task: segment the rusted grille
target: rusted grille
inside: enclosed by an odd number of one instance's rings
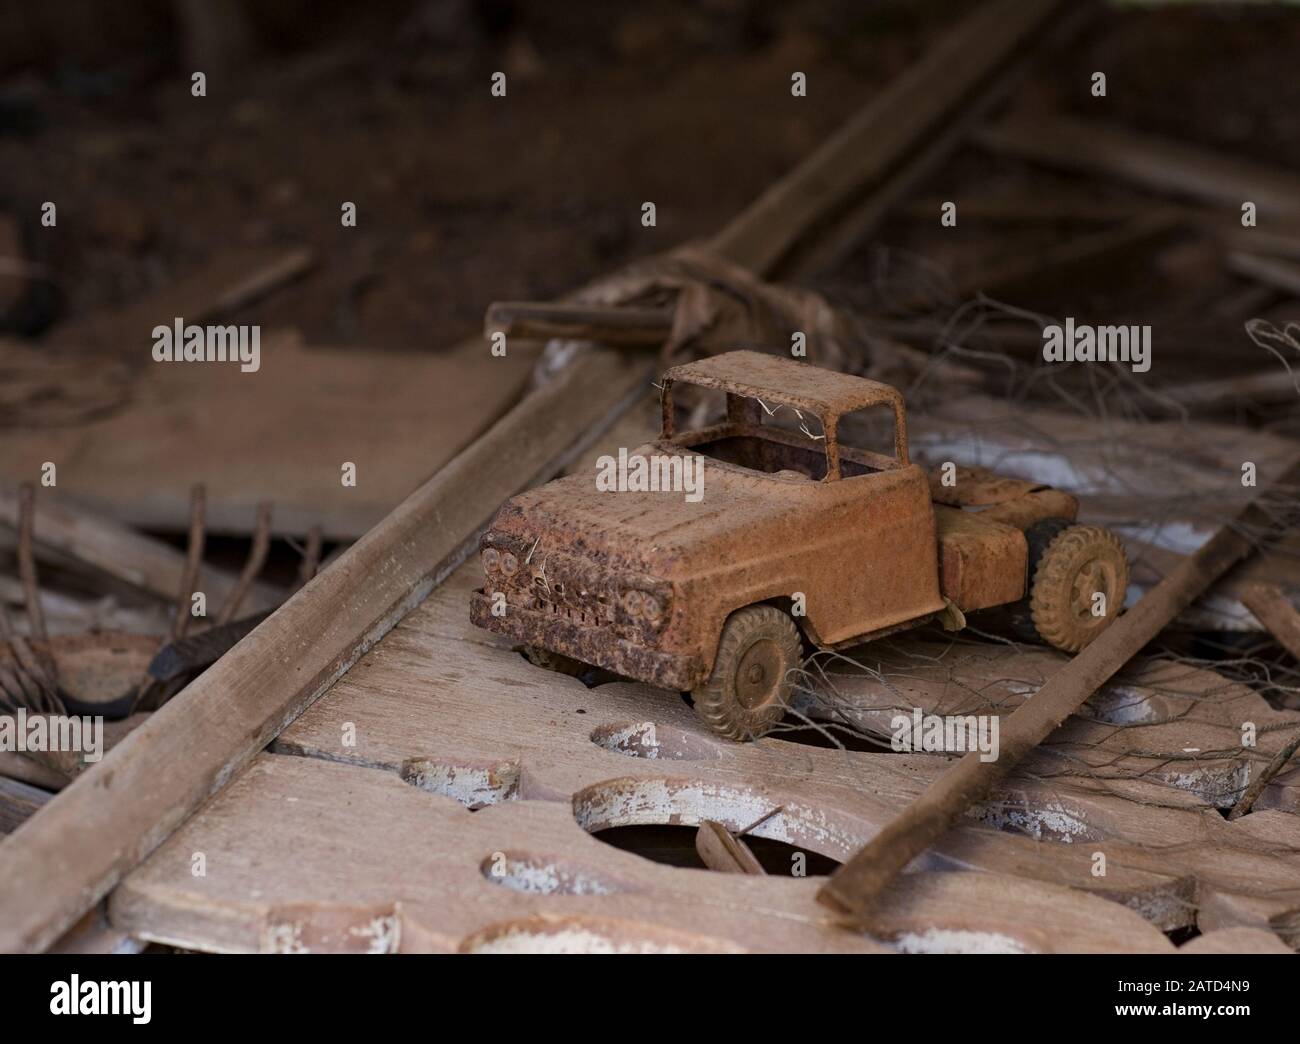
[[[538,609],[553,617],[564,619],[579,625],[593,627],[614,622],[612,608],[599,613],[574,607],[559,605],[539,598],[536,603]]]

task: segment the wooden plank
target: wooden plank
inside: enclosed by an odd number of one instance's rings
[[[933,948],[979,950],[993,933],[1000,948],[1021,952],[1172,952],[1172,947],[1157,928],[1118,904],[1059,885],[984,874],[920,873],[901,882],[890,906],[893,915],[878,939],[840,931],[813,899],[817,878],[686,871],[652,862],[595,839],[576,822],[570,803],[558,800],[503,801],[471,814],[454,801],[405,783],[393,773],[321,760],[262,754],[202,815],[195,817],[114,893],[110,909],[113,925],[135,936],[206,950],[237,951],[584,952],[680,950],[696,952],[881,952]],[[197,850],[207,854],[207,876],[194,878],[190,861]]]
[[[46,587],[39,593],[42,607],[51,635],[74,634],[92,631],[113,631],[163,635],[168,631],[167,609],[160,603],[136,605],[134,599],[124,606],[111,594],[94,598],[75,596],[53,591]],[[8,603],[16,630],[26,634],[21,610],[26,596],[20,582],[13,576],[0,572],[0,602]],[[4,530],[0,528],[0,549],[4,546]]]
[[[48,791],[32,785],[9,778],[0,777],[0,834],[10,833],[45,804],[53,795]]]
[[[404,352],[308,347],[295,332],[263,330],[260,370],[243,374],[237,365],[153,363],[145,344],[138,357],[148,364],[131,379],[132,408],[66,427],[6,431],[0,441],[0,474],[15,481],[37,477],[45,460],[58,464],[58,493],[71,492],[80,507],[139,528],[184,532],[188,523],[190,486],[202,481],[207,489],[208,534],[250,534],[260,501],[274,502],[274,534],[300,539],[312,526],[321,525],[327,539],[352,539],[364,533],[513,404],[524,391],[540,347],[521,343],[510,348],[507,359],[492,358],[478,337],[443,352]],[[356,485],[341,483],[343,463],[356,464]]]
[[[479,568],[468,562],[280,736],[274,751],[387,779],[381,796],[360,798],[353,777],[310,775],[290,790],[269,779],[228,792],[123,883],[114,900],[115,922],[132,933],[201,949],[261,948],[267,923],[300,923],[304,945],[345,949],[347,939],[308,941],[338,907],[388,910],[402,920],[401,946],[459,948],[490,924],[572,913],[547,904],[580,896],[519,897],[481,892],[473,867],[491,865],[491,853],[532,856],[530,881],[552,880],[551,865],[588,882],[618,882],[648,899],[634,917],[649,933],[690,928],[690,918],[726,893],[718,875],[660,867],[603,843],[603,830],[647,824],[693,828],[708,819],[735,833],[774,813],[747,833],[841,861],[944,770],[946,757],[815,748],[784,732],[751,744],[730,744],[707,732],[676,694],[626,682],[586,687],[528,664],[503,639],[470,626],[464,607]],[[1197,925],[1203,900],[1218,924],[1257,923],[1297,901],[1300,849],[1289,851],[1290,835],[1273,827],[1257,839],[1184,790],[1056,776],[1046,782],[1019,776],[998,790],[975,819],[952,830],[917,870],[975,870],[950,885],[954,899],[969,887],[964,908],[932,893],[911,905],[904,891],[886,901],[901,914],[891,944],[914,932],[919,947],[940,944],[942,930],[992,933],[1025,950],[1125,944],[1111,904],[1123,904],[1161,930]],[[772,925],[792,918],[802,937],[787,948],[830,948],[859,938],[806,924],[805,879],[793,877],[791,871],[770,876],[789,891],[764,893],[764,908],[781,914],[718,926],[725,939],[743,946],[770,946]],[[1042,884],[1112,900],[1107,905],[1065,906],[1051,924],[1067,928],[1075,944],[1043,939],[1041,923],[987,882],[1015,877],[1035,895]],[[1149,697],[1174,718],[1225,683],[1209,672],[1168,665],[1152,673]],[[480,811],[436,828],[426,822],[434,809],[402,794],[402,783],[429,798],[449,798]],[[978,689],[986,678],[1034,679],[1030,666],[998,660],[969,675]],[[218,859],[196,892],[186,859],[195,849]],[[1251,713],[1259,697],[1232,685],[1217,703]],[[962,676],[990,650],[977,647],[953,671]],[[313,852],[331,847],[357,859],[317,859]],[[417,906],[391,912],[392,896],[414,897]],[[886,667],[889,682],[903,686],[912,673]],[[1109,861],[1105,878],[1091,872],[1098,850]],[[958,933],[948,942],[973,949],[979,941]],[[1077,920],[1099,914],[1102,920],[1088,929]],[[489,837],[471,832],[495,821]]]
[[[49,952],[57,954],[133,954],[141,952],[145,945],[142,941],[134,939],[127,933],[115,928],[108,923],[106,905],[101,903],[90,910],[63,936],[51,946]]]
[[[96,513],[80,509],[67,499],[59,499],[43,491],[37,502],[33,539],[37,559],[82,567],[168,601],[174,600],[185,568],[186,554],[167,544]],[[206,591],[215,607],[226,602],[237,579],[223,570],[210,566],[203,569],[200,590]],[[255,582],[248,595],[248,606],[263,611],[281,603],[285,594],[269,583]],[[0,483],[0,524],[16,532],[19,514],[17,490]]]
[[[485,317],[484,332],[487,339],[497,332],[522,340],[544,340],[557,339],[593,341],[611,347],[657,347],[668,339],[673,324],[675,309],[671,307],[660,308],[578,305],[564,303],[494,302],[488,309]]]
[[[1294,951],[1273,932],[1257,928],[1227,928],[1211,931],[1190,940],[1179,948],[1179,954],[1205,954],[1228,955],[1259,954],[1283,954],[1294,955]]]
[[[1140,781],[1153,802],[1166,803],[1174,798],[1161,787],[1194,796],[1197,802],[1227,810],[1237,802],[1248,778],[1255,777],[1300,727],[1300,713],[1275,710],[1253,690],[1210,671],[1176,662],[1142,659],[1096,693],[1081,712],[1058,729],[1022,763],[1022,772],[1040,781],[1086,777],[1118,793],[1137,794],[1127,783]],[[1049,649],[988,646],[971,640],[955,645],[909,639],[872,646],[869,663],[884,676],[865,668],[855,673],[832,663],[834,700],[824,700],[819,693],[802,696],[795,708],[817,722],[844,723],[887,744],[895,733],[894,718],[920,710],[924,715],[1006,717],[1032,697],[1068,659]],[[1300,794],[1280,781],[1269,790],[1267,807],[1297,810]],[[1008,819],[1043,829],[1047,820],[1019,801]],[[1138,813],[1132,834],[1120,827],[1114,810],[1107,813],[1111,827],[1128,837],[1141,837],[1141,826],[1153,826],[1150,814]],[[1246,721],[1257,731],[1255,747],[1240,743]]]
[[[477,563],[467,563],[397,627],[360,665],[280,736],[275,751],[385,769],[420,787],[481,808],[507,799],[560,801],[591,830],[635,824],[695,824],[711,818],[732,832],[776,840],[842,862],[942,772],[945,756],[813,747],[787,728],[752,744],[730,744],[709,733],[676,694],[637,684],[609,683],[587,691],[576,680],[540,671],[511,650],[509,642],[469,625],[465,607],[478,575]],[[1026,763],[1024,773],[1007,780],[971,820],[946,835],[927,865],[1009,874],[1088,890],[1125,903],[1167,930],[1198,922],[1197,888],[1206,896],[1237,888],[1282,895],[1300,872],[1300,854],[1282,858],[1231,828],[1196,788],[1171,778],[1084,778],[1088,765],[1067,755],[1048,766]],[[869,646],[870,664],[886,678],[833,676],[839,706],[895,706],[898,700],[947,713],[972,712],[972,690],[1008,714],[1051,676],[1063,659],[1048,649],[1008,656],[1001,647],[972,644],[954,647],[899,640],[909,653],[886,658],[879,645]],[[1271,735],[1268,704],[1242,685],[1182,664],[1155,664],[1108,690],[1081,727],[1100,729],[1129,715],[1154,718],[1145,732],[1254,720]],[[1094,878],[1089,861],[1100,843],[1111,864],[1105,879]],[[348,721],[355,727],[355,745],[344,743]],[[1179,751],[1177,734],[1162,741]]]
[[[1244,605],[1293,657],[1300,661],[1300,613],[1282,590],[1275,584],[1253,582],[1246,584],[1241,599]]]
[[[698,853],[709,869],[721,872],[760,875],[766,873],[749,847],[722,825],[712,820],[704,820],[697,830],[695,846]]]
[[[1282,170],[1096,120],[1084,120],[1057,114],[1045,116],[1016,115],[978,133],[974,140],[992,151],[1075,172],[1115,177],[1154,191],[1227,207],[1238,216],[1243,202],[1255,202],[1261,216],[1300,217],[1300,178]]]
[[[231,777],[415,605],[458,563],[496,506],[523,485],[554,472],[571,446],[588,432],[599,432],[611,413],[607,403],[645,394],[647,372],[615,355],[601,353],[564,372],[521,403],[229,652],[218,664],[197,679],[0,846],[0,877],[11,884],[0,897],[0,950],[38,950],[48,945]]]
[[[1242,512],[1058,672],[1032,698],[1008,717],[1002,730],[1000,753],[997,760],[983,761],[978,751],[967,754],[833,876],[818,898],[859,925],[869,921],[875,901],[894,876],[929,847],[974,802],[979,800],[1010,770],[1131,659],[1208,586],[1253,549],[1251,527],[1267,529],[1273,520],[1257,500]],[[1270,490],[1273,497],[1286,496],[1300,477],[1299,459]]]
[[[57,791],[67,785],[67,779],[63,775],[24,754],[13,751],[0,751],[0,775],[50,791]]]
[[[976,8],[800,165],[765,191],[743,215],[712,241],[713,249],[728,259],[760,272],[773,268],[803,238],[830,221],[855,198],[879,189],[895,169],[924,145],[970,100],[971,94],[1069,5],[1053,0],[991,0]]]

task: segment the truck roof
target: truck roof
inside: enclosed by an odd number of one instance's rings
[[[808,410],[824,418],[881,404],[901,409],[903,395],[891,385],[869,379],[828,370],[780,356],[749,350],[737,350],[673,367],[664,373],[664,381],[677,381],[716,388],[746,396],[773,400]]]

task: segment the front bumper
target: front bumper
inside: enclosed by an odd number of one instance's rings
[[[476,626],[505,635],[651,685],[682,691],[692,690],[702,679],[704,672],[700,658],[690,655],[678,655],[647,648],[621,637],[606,627],[584,626],[563,617],[507,605],[505,616],[494,616],[491,611],[491,601],[481,589],[471,595],[470,620]]]

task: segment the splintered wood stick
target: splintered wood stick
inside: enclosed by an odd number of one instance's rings
[[[110,578],[170,603],[175,599],[185,571],[186,555],[169,544],[125,526],[105,516],[51,498],[42,500],[39,527],[32,533],[36,559]],[[227,597],[237,581],[234,575],[210,566],[204,569],[204,587],[211,601],[218,602]],[[18,491],[0,482],[0,527],[18,532],[20,512]],[[251,609],[260,610],[275,607],[283,599],[283,592],[270,585],[256,584],[250,593]]]
[[[971,752],[941,774],[926,790],[831,877],[818,893],[818,900],[842,915],[850,926],[868,929],[874,904],[893,878],[944,834],[965,811],[988,795],[994,786],[1206,589],[1255,547],[1251,535],[1277,529],[1277,519],[1263,506],[1266,499],[1274,509],[1289,502],[1294,507],[1296,482],[1300,480],[1300,458],[1294,458],[1283,476],[1264,494],[1252,501],[1129,610],[1057,672],[1019,708],[1001,722],[999,754],[995,761],[981,761],[981,752]]]
[[[698,828],[695,843],[697,853],[708,868],[714,871],[755,875],[765,875],[765,871],[749,847],[721,824],[710,820],[703,820]]]
[[[270,502],[262,502],[258,505],[256,526],[248,559],[230,596],[222,608],[216,620],[216,627],[231,622],[245,596],[262,570],[270,545],[272,511]]]
[[[1240,601],[1290,654],[1300,661],[1300,613],[1278,585],[1256,582],[1245,586],[1240,595]]]
[[[6,607],[0,602],[0,640],[8,644],[14,655],[15,663],[13,667],[0,667],[0,702],[15,711],[20,705],[42,713],[63,714],[64,707],[55,682],[48,674],[26,639],[15,632]]]
[[[20,670],[32,678],[42,697],[37,706],[52,713],[62,713],[62,701],[58,693],[58,665],[48,645],[48,635],[40,599],[39,584],[34,555],[35,493],[33,483],[23,483],[19,490],[18,563],[31,639],[39,644],[39,650],[33,650],[25,639],[15,634],[10,635],[9,643],[19,661]]]
[[[671,306],[650,308],[641,307],[574,305],[561,303],[495,302],[488,307],[485,318],[485,338],[497,333],[523,340],[544,340],[557,339],[591,341],[613,347],[658,347],[668,339],[673,325],[675,309]]]
[[[298,573],[295,591],[306,585],[316,574],[319,568],[321,555],[323,547],[323,531],[320,525],[312,526],[309,531]]]
[[[34,515],[34,486],[30,483],[22,483],[19,492],[18,560],[20,577],[24,590],[25,606],[29,621],[31,637],[36,641],[45,642],[48,637],[39,596],[39,584],[36,569],[33,545]]]
[[[1300,732],[1279,750],[1264,768],[1251,782],[1227,816],[1228,820],[1235,820],[1249,813],[1255,802],[1268,784],[1286,765],[1300,748]]]
[[[173,620],[170,637],[172,641],[183,638],[187,632],[193,617],[191,602],[194,592],[198,585],[205,547],[205,503],[206,493],[204,484],[195,484],[191,490],[191,502],[190,521],[185,565],[177,597],[176,614]]]
[[[167,638],[163,640],[159,648],[159,653],[185,637],[193,618],[192,599],[199,582],[205,546],[205,487],[202,483],[191,486],[191,506],[186,558],[176,599],[175,612]],[[138,710],[155,709],[156,698],[161,695],[156,685],[157,681],[147,669],[136,690],[132,713]]]

